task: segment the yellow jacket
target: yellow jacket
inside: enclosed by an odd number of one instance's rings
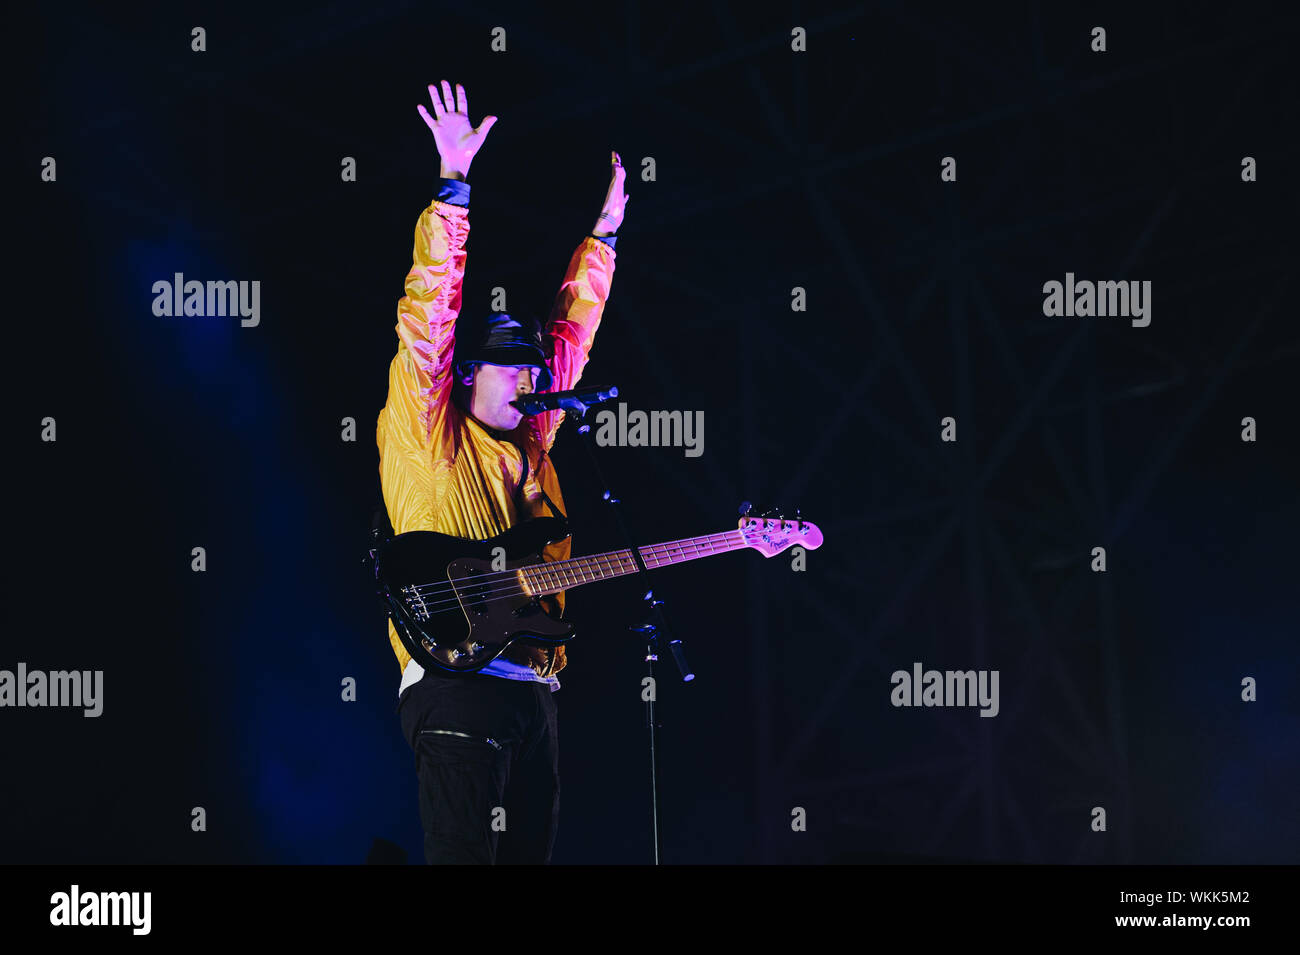
[[[469,224],[467,184],[450,188],[445,187],[420,215],[415,231],[412,263],[397,310],[398,349],[390,365],[387,401],[378,418],[377,438],[384,503],[395,533],[426,530],[472,540],[492,538],[522,520],[549,514],[538,486],[567,514],[556,473],[541,449],[550,450],[565,412],[555,411],[526,419],[509,435],[487,429],[451,402],[455,322],[461,310]],[[574,251],[542,336],[555,391],[573,389],[582,375],[610,290],[617,252],[608,244],[588,235]],[[388,639],[403,671],[410,658],[389,619]],[[523,490],[523,514],[516,510],[516,498],[523,469],[520,446],[529,453],[529,478]],[[570,557],[570,539],[546,547],[547,561]],[[562,646],[556,654],[554,673],[567,664]],[[544,658],[544,651],[520,648],[527,658]],[[555,596],[562,612],[564,593]]]

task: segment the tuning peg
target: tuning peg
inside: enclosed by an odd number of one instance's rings
[[[741,517],[746,516],[749,514],[753,507],[752,503],[748,501],[743,501],[739,507],[739,513]]]

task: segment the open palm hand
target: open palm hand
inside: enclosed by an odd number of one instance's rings
[[[443,79],[441,94],[436,86],[431,84],[428,88],[431,96],[433,111],[432,117],[422,104],[417,107],[421,116],[432,132],[444,166],[447,170],[465,176],[474,157],[485,141],[487,134],[499,118],[493,115],[486,116],[478,128],[473,127],[469,120],[467,96],[462,84],[455,84],[456,97],[453,101],[451,85]]]

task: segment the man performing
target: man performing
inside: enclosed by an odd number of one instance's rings
[[[378,417],[377,436],[384,503],[394,532],[431,531],[477,542],[491,538],[519,523],[567,509],[548,455],[565,412],[552,411],[527,419],[508,402],[533,391],[572,390],[582,374],[610,291],[615,261],[615,235],[625,211],[624,170],[617,153],[611,153],[612,176],[601,214],[574,251],[545,328],[525,314],[471,312],[459,320],[469,224],[468,168],[498,117],[488,115],[477,129],[470,126],[464,87],[430,86],[433,114],[417,107],[435,139],[441,162],[439,193],[417,220],[412,266],[398,308],[398,350],[390,365],[387,403]],[[429,863],[548,863],[558,818],[557,673],[566,666],[565,649],[515,645],[477,673],[454,675],[424,669],[404,648],[390,619],[388,635],[402,671],[398,708],[403,733],[415,754],[426,859]],[[570,539],[546,547],[547,561],[569,557]],[[554,612],[563,612],[563,592],[554,596]]]

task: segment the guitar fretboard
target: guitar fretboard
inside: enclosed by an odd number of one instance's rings
[[[638,572],[638,568],[631,550],[626,549],[548,563],[531,565],[520,569],[528,590],[533,597],[552,594],[580,585]],[[740,549],[747,546],[739,529],[639,547],[639,552],[648,570]]]

